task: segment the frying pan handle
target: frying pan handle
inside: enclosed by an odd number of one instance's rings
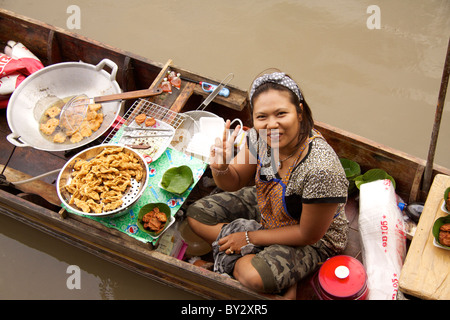
[[[7,140],[12,144],[18,147],[25,147],[30,146],[30,145],[18,139],[21,138],[13,133],[10,134],[6,136]]]
[[[146,89],[115,94],[104,96],[95,97],[94,99],[94,103],[99,103],[118,100],[126,100],[140,98],[148,97],[158,95],[162,93],[163,92],[161,88],[158,88],[154,89]]]
[[[116,76],[118,69],[118,68],[117,64],[112,61],[113,60],[107,59],[106,58],[102,60],[95,66],[95,70],[98,71],[104,68],[105,66],[106,65],[112,69],[111,73],[110,74],[110,79],[111,81],[115,81],[116,80]]]

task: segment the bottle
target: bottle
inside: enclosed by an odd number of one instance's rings
[[[169,82],[167,78],[164,78],[162,83],[161,84],[161,89],[164,91],[162,92],[172,93],[172,86],[170,82]]]
[[[422,202],[417,202],[409,204],[404,203],[399,201],[398,206],[401,211],[405,211],[406,215],[412,220],[416,223],[418,223],[419,219],[424,207],[424,203]]]
[[[171,81],[174,77],[175,79],[176,75],[174,71],[167,71],[167,77],[168,81]]]
[[[181,85],[181,82],[180,73],[176,73],[178,74],[170,80],[171,84],[178,89],[180,89]]]

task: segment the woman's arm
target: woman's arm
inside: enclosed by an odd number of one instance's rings
[[[249,151],[247,144],[238,153],[233,159],[229,156],[233,154],[234,142],[239,130],[239,126],[235,129],[227,140],[227,133],[230,128],[230,121],[227,119],[222,139],[218,138],[217,137],[215,145],[213,145],[211,150],[210,165],[216,185],[221,189],[227,191],[235,191],[247,185],[254,177],[256,170],[256,161]]]
[[[330,225],[336,212],[338,203],[323,203],[321,204],[303,204],[301,218],[299,224],[273,229],[269,229],[253,231],[248,232],[249,241],[254,245],[263,246],[268,246],[273,244],[277,244],[293,246],[302,246],[314,244],[324,236]],[[239,232],[227,236],[219,240],[220,250],[225,250],[230,249],[235,252],[239,252],[241,247],[245,246],[247,243],[245,236],[245,232]]]

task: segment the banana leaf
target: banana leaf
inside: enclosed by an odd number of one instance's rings
[[[440,227],[445,224],[450,223],[450,215],[446,215],[448,216],[441,217],[436,220],[434,224],[432,229],[432,233],[437,243],[446,248],[450,249],[450,247],[444,245],[439,242],[439,237]]]
[[[173,167],[169,169],[164,173],[160,183],[161,187],[166,190],[173,193],[177,194],[181,194],[185,192],[193,182],[193,175],[192,171],[189,166],[184,165],[177,167]]]
[[[362,184],[379,180],[389,179],[393,183],[394,189],[396,186],[395,179],[382,169],[372,169],[361,175],[358,176],[354,179],[356,187],[359,189]]]

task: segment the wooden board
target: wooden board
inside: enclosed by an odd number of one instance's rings
[[[434,223],[437,218],[447,215],[441,208],[445,189],[450,186],[450,176],[439,174],[435,177],[422,214],[418,224],[416,232],[413,238],[400,275],[399,285],[402,292],[409,294],[422,299],[433,300],[450,300],[450,251],[434,246],[433,241],[432,228]]]

